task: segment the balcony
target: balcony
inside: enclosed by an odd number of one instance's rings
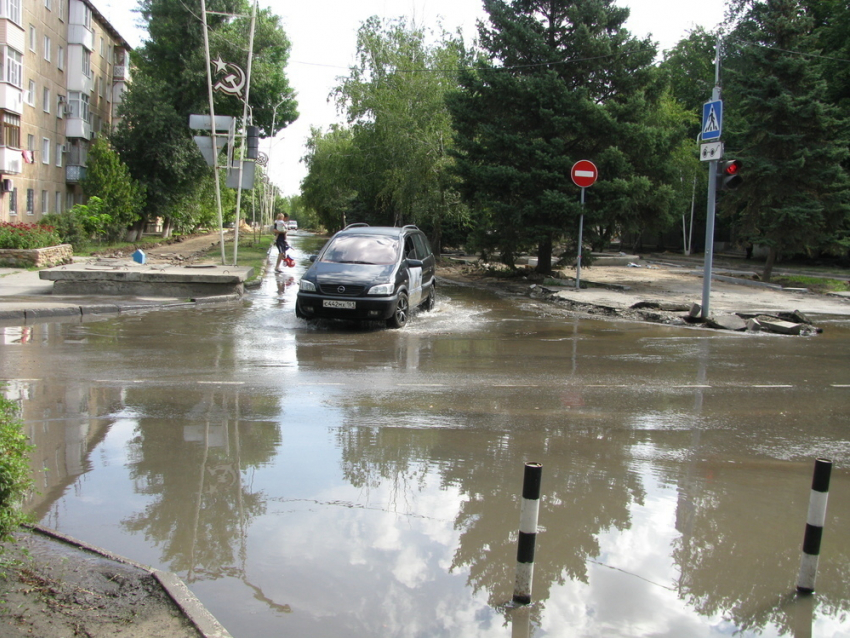
[[[77,138],[90,139],[92,130],[91,124],[87,121],[79,117],[71,117],[66,114],[65,123],[65,136],[70,139]]]
[[[21,149],[15,149],[7,147],[0,147],[0,171],[3,175],[20,174],[22,171],[23,158]]]
[[[123,65],[115,65],[113,68],[113,82],[125,82],[130,80],[130,70],[129,66]]]
[[[0,109],[20,115],[23,111],[23,94],[22,90],[6,82],[0,82]]]
[[[78,184],[86,177],[86,167],[77,165],[66,165],[66,184]]]
[[[94,49],[94,32],[81,24],[68,24],[68,45],[81,45],[91,53]]]

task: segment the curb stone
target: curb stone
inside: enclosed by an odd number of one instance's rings
[[[25,526],[35,532],[66,544],[100,556],[108,560],[130,566],[148,573],[154,577],[181,612],[204,638],[233,638],[230,634],[201,603],[178,576],[171,572],[167,572],[146,566],[98,547],[79,540],[52,529],[37,524]]]

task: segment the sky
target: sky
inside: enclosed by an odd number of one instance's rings
[[[309,0],[259,0],[260,7],[270,7],[279,17],[292,46],[287,73],[298,100],[299,119],[270,140],[263,141],[260,149],[269,156],[269,176],[284,196],[299,195],[301,182],[307,171],[301,160],[305,153],[305,143],[312,127],[327,128],[332,122],[343,121],[327,98],[355,60],[357,29],[373,14],[389,20],[403,16],[426,28],[436,28],[439,22],[449,32],[461,28],[468,42],[477,36],[476,21],[485,18],[481,0]],[[617,6],[627,6],[632,12],[626,26],[636,37],[651,36],[661,50],[669,49],[697,25],[712,30],[723,18],[725,0],[617,0]],[[138,15],[133,12],[135,0],[93,0],[94,4],[131,46],[138,47],[147,35],[138,26]]]

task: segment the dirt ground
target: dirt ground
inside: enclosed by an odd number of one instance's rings
[[[22,532],[17,535],[17,542],[3,544],[0,556],[0,638],[31,637],[69,638],[73,637],[102,638],[117,636],[125,638],[199,638],[203,636],[186,618],[149,571],[105,558],[36,533]]]

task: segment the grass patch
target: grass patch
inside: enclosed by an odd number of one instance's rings
[[[850,284],[847,280],[843,280],[821,277],[798,275],[785,275],[778,277],[773,277],[771,281],[784,287],[806,288],[815,293],[843,292],[850,291]]]
[[[254,268],[254,277],[247,281],[251,281],[261,276],[264,264],[267,263],[269,249],[274,241],[274,237],[266,234],[261,234],[256,238],[249,234],[240,234],[239,245],[237,256],[237,265]],[[221,263],[221,245],[217,244],[206,252],[205,258]],[[232,262],[234,245],[232,240],[225,242],[225,257],[228,262]]]

